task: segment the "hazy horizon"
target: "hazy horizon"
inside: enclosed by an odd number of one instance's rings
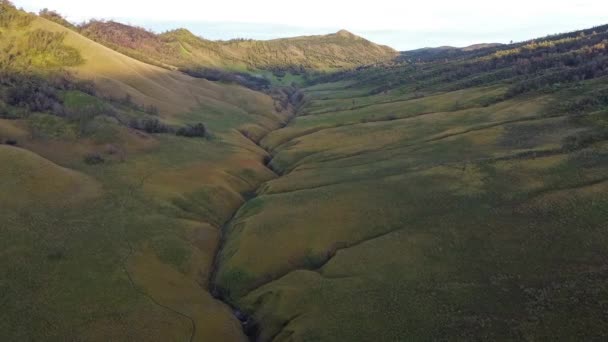
[[[440,46],[456,46],[461,47],[479,43],[507,43],[511,41],[521,41],[547,35],[592,27],[608,23],[608,4],[585,1],[542,1],[531,4],[517,0],[499,8],[477,0],[468,0],[456,4],[437,0],[415,5],[393,4],[386,0],[376,0],[373,7],[341,5],[342,1],[330,4],[323,4],[318,0],[311,1],[300,9],[301,15],[291,16],[292,10],[284,9],[284,13],[276,13],[267,9],[281,7],[277,0],[258,1],[256,7],[238,0],[236,4],[200,4],[187,0],[175,0],[169,9],[156,4],[143,4],[142,0],[122,4],[116,0],[109,0],[101,4],[86,4],[73,0],[14,0],[15,5],[33,12],[46,8],[57,11],[71,21],[76,23],[94,19],[113,20],[142,27],[159,32],[183,27],[202,37],[213,40],[227,40],[236,38],[257,39],[272,39],[295,36],[325,34],[345,29],[379,44],[387,45],[401,51]],[[315,20],[305,20],[308,16]],[[113,12],[117,7],[122,10]],[[198,11],[203,8],[212,10]]]

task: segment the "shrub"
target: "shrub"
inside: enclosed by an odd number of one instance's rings
[[[39,112],[50,111],[54,108],[55,104],[61,104],[56,90],[47,84],[41,83],[33,81],[35,82],[24,82],[10,87],[5,93],[4,100],[10,105],[14,106],[25,107],[32,111]]]
[[[46,79],[33,75],[13,73],[0,73],[0,84],[8,88],[2,95],[3,102],[14,107],[22,108],[29,112],[44,112],[63,117],[67,116],[67,111],[64,105],[63,101],[59,95],[60,91],[65,90],[77,89],[79,85],[72,82],[65,77],[56,76],[52,76]],[[5,104],[0,102],[0,115],[4,114],[8,114],[8,109]]]
[[[207,130],[205,125],[201,123],[200,123],[193,125],[189,125],[185,127],[183,127],[177,130],[176,135],[180,136],[189,137],[206,137],[207,133]]]
[[[563,142],[563,148],[569,151],[573,151],[587,147],[597,142],[603,141],[608,139],[608,131],[593,131],[589,132],[583,132],[576,135],[570,136],[565,138]]]
[[[391,121],[399,119],[398,118],[398,116],[394,114],[391,114],[387,116],[386,119],[387,121]]]
[[[63,43],[66,36],[66,32],[52,32],[40,29],[36,29],[27,35],[27,40],[23,42],[20,47],[23,56],[21,59],[23,62],[40,67],[48,67],[53,68],[67,66],[74,66],[83,63],[84,61],[78,50]]]
[[[0,101],[0,118],[4,118],[9,116],[9,114],[10,114],[6,104],[4,102]]]
[[[84,158],[84,162],[89,165],[96,165],[101,164],[105,162],[104,158],[101,155],[94,153],[90,154],[87,154]]]
[[[79,29],[64,18],[64,17],[57,12],[44,8],[39,12],[39,16],[48,20],[49,20],[71,29],[75,30]]]
[[[132,96],[128,93],[126,93],[124,97],[118,100],[121,103],[127,106],[132,105],[133,103]]]
[[[206,79],[210,81],[216,81],[240,84],[241,85],[248,88],[258,90],[267,90],[270,88],[271,84],[269,80],[263,77],[255,76],[247,73],[235,72],[230,72],[218,69],[202,68],[196,69],[181,69],[181,71],[193,77]]]
[[[29,25],[35,18],[34,16],[29,14],[22,11],[17,10],[15,6],[10,1],[6,0],[0,0],[0,27],[9,27],[9,25],[14,25],[18,27],[24,27]]]
[[[49,260],[56,261],[63,259],[65,256],[65,254],[63,250],[59,249],[54,249],[47,254],[47,257]]]
[[[170,132],[170,127],[162,123],[157,119],[147,119],[139,120],[135,119],[130,121],[129,125],[131,128],[147,132],[148,133],[155,134],[162,133],[166,133]]]
[[[160,111],[159,111],[158,107],[157,107],[153,105],[148,105],[150,106],[145,107],[144,111],[149,114],[154,115],[158,115]]]

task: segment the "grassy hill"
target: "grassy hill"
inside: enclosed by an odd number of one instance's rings
[[[200,38],[183,28],[157,35],[144,29],[110,21],[93,21],[82,27],[81,32],[88,37],[130,56],[154,64],[185,69],[222,68],[238,71],[272,70],[293,71],[315,70],[326,71],[348,68],[390,60],[398,54],[392,49],[385,46],[380,46],[345,31],[323,36],[300,37],[265,41],[242,40],[222,41],[211,41]]]
[[[266,153],[239,132],[246,129],[252,139],[282,125],[290,111],[270,96],[241,87],[211,82],[137,61],[92,41],[56,23],[17,10],[6,2],[1,2],[0,19],[0,185],[0,297],[4,307],[0,314],[0,334],[3,340],[170,341],[245,341],[241,325],[230,308],[210,295],[208,282],[220,238],[220,227],[245,200],[249,192],[274,175],[263,164]]]
[[[205,80],[191,77],[176,71],[172,71],[141,62],[126,56],[97,43],[59,25],[41,18],[36,18],[31,25],[31,30],[45,30],[51,32],[61,32],[65,37],[64,44],[78,50],[84,62],[68,69],[75,77],[94,81],[98,91],[105,96],[120,99],[128,96],[133,102],[145,106],[155,106],[163,112],[172,114],[189,111],[197,107],[205,107],[212,111],[216,111],[227,106],[237,107],[238,102],[248,98],[252,100],[255,96],[249,91],[241,88],[222,85]]]

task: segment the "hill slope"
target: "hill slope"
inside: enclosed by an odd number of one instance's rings
[[[84,60],[82,64],[68,68],[79,78],[94,81],[98,90],[104,95],[119,99],[124,97],[128,94],[134,102],[143,105],[152,105],[157,107],[163,112],[173,114],[190,111],[201,106],[214,110],[219,110],[223,106],[233,106],[244,99],[249,98],[253,101],[256,96],[253,92],[239,87],[218,84],[202,79],[197,79],[176,71],[171,71],[139,61],[121,54],[60,25],[42,18],[38,17],[31,24],[30,30],[43,30],[64,33],[64,44],[76,49]]]
[[[140,28],[134,27],[111,21],[106,22],[94,21],[81,28],[83,34],[107,46],[144,61],[164,66],[188,69],[207,68],[225,68],[233,70],[296,70],[309,69],[325,71],[348,68],[390,60],[397,55],[396,51],[385,46],[380,46],[345,31],[323,36],[313,36],[271,40],[267,41],[237,40],[223,42],[205,40],[184,29],[180,29],[157,35]]]
[[[260,142],[273,156],[270,166],[281,176],[264,184],[229,223],[217,279],[219,289],[231,302],[249,312],[259,324],[258,341],[549,340],[588,340],[608,338],[605,298],[608,293],[607,253],[608,181],[608,27],[597,28],[511,45],[464,51],[449,57],[368,67],[322,77],[317,84],[303,89],[306,96],[298,116],[285,127],[272,132]]]
[[[256,186],[274,176],[264,165],[266,153],[239,132],[244,129],[254,139],[281,125],[289,114],[289,106],[267,95],[240,87],[210,82],[146,64],[113,51],[55,23],[17,10],[6,1],[0,1],[0,193],[0,289],[3,305],[0,315],[0,334],[3,340],[170,341],[243,341],[247,339],[231,308],[211,296],[208,283],[220,237],[220,228]]]

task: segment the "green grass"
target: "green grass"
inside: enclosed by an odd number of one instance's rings
[[[222,256],[218,282],[236,305],[247,309],[260,323],[260,339],[328,341],[483,339],[545,339],[554,336],[583,339],[605,335],[599,299],[606,294],[606,278],[602,276],[603,244],[607,238],[600,228],[608,218],[606,192],[608,164],[605,142],[598,142],[577,150],[563,150],[564,138],[603,126],[603,112],[589,113],[580,120],[572,120],[570,114],[552,111],[554,102],[563,100],[564,93],[551,96],[536,94],[487,105],[486,99],[503,91],[498,87],[469,89],[403,101],[400,94],[371,96],[366,107],[345,110],[338,105],[360,96],[345,83],[307,88],[308,103],[300,116],[287,127],[273,132],[262,141],[274,154],[271,166],[284,175],[263,185],[256,200],[246,204],[232,222]],[[325,98],[336,99],[334,107],[324,107]],[[247,276],[233,280],[233,274],[247,271]],[[578,318],[565,325],[572,310]],[[598,289],[591,295],[585,290],[592,288]]]
[[[141,61],[169,68],[178,68],[194,70],[202,68],[219,68],[232,71],[258,73],[263,72],[275,84],[289,85],[293,82],[299,83],[303,79],[294,74],[312,70],[326,72],[357,67],[361,65],[392,60],[398,53],[389,47],[377,45],[364,39],[345,32],[320,36],[301,37],[263,41],[246,40],[212,41],[198,37],[185,29],[178,29],[157,35],[139,28],[111,21],[106,22],[94,21],[83,26],[80,31],[84,35],[98,42]]]
[[[128,153],[124,161],[109,161],[102,165],[89,166],[83,163],[76,150],[61,152],[72,155],[61,161],[79,172],[63,168],[31,152],[33,160],[28,166],[3,173],[0,221],[3,252],[0,259],[3,271],[2,292],[9,303],[2,312],[1,334],[10,339],[62,339],[78,336],[93,340],[180,340],[189,338],[191,330],[190,320],[172,311],[176,310],[194,319],[197,327],[196,340],[240,340],[242,335],[229,310],[213,300],[199,284],[208,274],[217,242],[217,229],[243,201],[239,193],[248,191],[270,176],[247,141],[229,135],[216,142],[167,136],[157,137],[162,142],[151,149]],[[14,167],[21,149],[5,146],[0,151],[10,162],[2,163],[3,168]],[[71,184],[81,178],[93,183],[94,198],[78,194],[91,185]],[[37,150],[38,136],[20,143]],[[187,199],[187,210],[173,204],[177,198]],[[78,144],[61,136],[44,138]],[[226,190],[207,192],[223,182]],[[158,306],[149,297],[172,310]],[[199,241],[201,233],[211,237]],[[243,174],[245,181],[231,175]],[[134,286],[129,279],[129,274],[135,281]],[[26,196],[21,200],[14,195]]]
[[[74,90],[59,91],[60,99],[69,112],[66,117],[48,113],[28,113],[10,120],[0,119],[0,139],[17,139],[17,147],[0,145],[1,192],[0,197],[0,293],[4,308],[0,314],[0,335],[7,340],[87,340],[144,341],[209,340],[242,341],[244,337],[240,325],[227,306],[211,297],[207,285],[219,239],[219,228],[244,201],[243,196],[274,176],[262,163],[265,152],[243,137],[237,130],[254,127],[259,135],[281,124],[286,114],[276,112],[273,99],[265,95],[235,86],[211,83],[146,65],[109,50],[55,24],[38,18],[18,28],[10,27],[2,34],[19,35],[38,28],[65,35],[64,43],[82,53],[86,63],[75,67],[80,78],[97,77],[110,83],[98,84],[96,97]],[[161,101],[159,119],[172,125],[203,122],[210,128],[212,137],[208,139],[181,138],[168,134],[150,135],[132,130],[124,125],[130,119],[150,116],[115,100],[124,98],[127,89],[137,104],[146,106]],[[100,155],[106,162],[96,165],[85,164],[84,156]]]

